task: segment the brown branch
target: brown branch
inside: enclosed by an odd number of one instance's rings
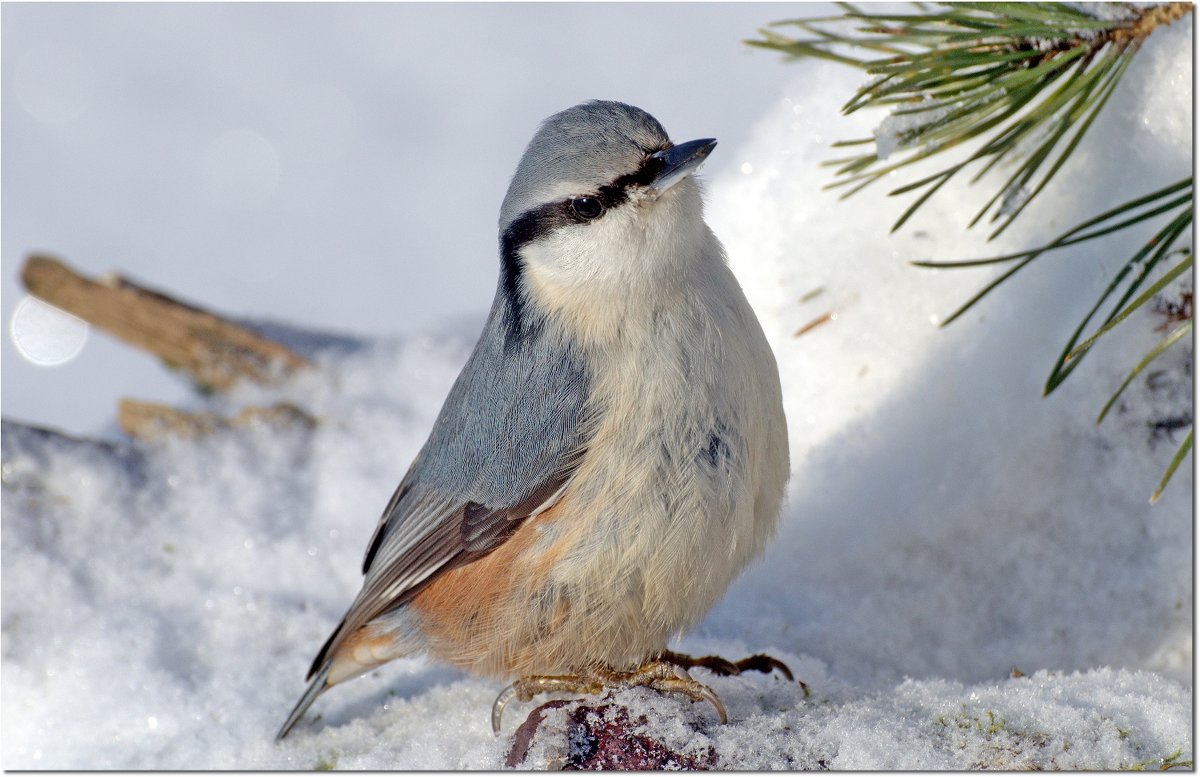
[[[34,255],[28,259],[21,273],[22,282],[31,294],[100,328],[131,345],[148,351],[186,372],[205,389],[225,391],[242,378],[267,385],[308,364],[305,360],[284,346],[203,309],[187,304],[118,276],[100,282],[81,275],[56,258]]]
[[[118,405],[117,421],[122,430],[132,438],[150,441],[159,440],[167,436],[194,438],[230,428],[266,424],[277,426],[300,426],[311,428],[317,424],[316,419],[295,405],[283,402],[267,407],[249,407],[242,409],[234,418],[226,418],[213,413],[183,411],[166,405],[123,398]]]
[[[1139,44],[1159,27],[1173,23],[1192,11],[1194,6],[1189,2],[1174,2],[1145,7],[1127,24],[1112,31],[1111,36],[1115,42],[1122,43],[1133,41]]]

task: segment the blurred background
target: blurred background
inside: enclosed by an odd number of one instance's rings
[[[798,12],[793,6],[751,3],[653,4],[62,4],[5,4],[2,31],[2,211],[0,304],[4,322],[2,402],[5,417],[83,434],[115,435],[114,408],[119,395],[177,404],[191,389],[144,354],[24,301],[19,270],[30,251],[53,253],[89,276],[115,271],[233,317],[275,320],[313,329],[376,336],[454,327],[476,332],[490,302],[496,275],[496,215],[511,174],[538,121],[565,107],[590,98],[620,99],[651,111],[676,139],[716,136],[722,144],[708,165],[708,177],[745,162],[731,156],[746,142],[753,123],[797,73],[769,52],[752,52],[740,42],[766,23]]]

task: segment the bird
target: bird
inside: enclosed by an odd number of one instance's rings
[[[314,659],[307,689],[276,736],[281,741],[323,691],[396,658],[423,655],[485,677],[511,681],[491,710],[496,732],[505,703],[550,691],[584,693],[640,685],[711,702],[723,723],[727,715],[715,694],[687,671],[700,665],[726,675],[748,669],[789,673],[783,663],[761,654],[734,663],[715,656],[696,658],[667,650],[667,641],[695,626],[776,532],[789,474],[788,438],[777,363],[760,324],[728,264],[723,246],[704,220],[701,187],[694,174],[717,144],[712,137],[674,144],[658,120],[639,108],[618,101],[590,100],[543,120],[522,155],[499,210],[499,280],[484,329],[435,420],[431,433],[386,505],[365,553],[363,587]]]

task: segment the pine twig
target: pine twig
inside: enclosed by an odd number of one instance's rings
[[[791,57],[821,57],[853,66],[875,77],[844,105],[844,114],[870,107],[889,107],[893,113],[876,134],[877,151],[839,160],[834,186],[849,186],[843,198],[904,168],[973,142],[978,146],[965,160],[892,190],[890,195],[918,194],[892,228],[899,229],[937,191],[970,166],[980,166],[972,184],[1005,159],[1014,170],[973,219],[972,226],[991,211],[991,221],[998,224],[988,239],[1002,233],[1028,206],[1064,166],[1118,86],[1134,54],[1153,32],[1190,14],[1193,5],[1182,1],[1156,6],[1132,6],[1126,18],[1100,19],[1074,7],[1056,3],[980,3],[960,2],[913,14],[867,13],[847,5],[843,17],[785,20],[760,31],[762,39],[745,41],[752,46],[779,51]],[[812,37],[788,37],[777,30],[791,26]],[[854,57],[846,51],[865,51],[885,55],[873,58]],[[871,139],[838,142],[837,146],[861,145]],[[898,151],[899,161],[884,161]]]

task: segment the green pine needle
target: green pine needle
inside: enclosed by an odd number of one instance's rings
[[[760,31],[761,39],[745,41],[750,45],[781,52],[792,58],[816,57],[851,65],[876,78],[858,90],[842,109],[847,114],[867,107],[891,107],[891,117],[903,122],[895,135],[897,160],[886,162],[876,154],[866,154],[838,167],[834,186],[851,185],[845,197],[892,173],[972,141],[979,145],[968,159],[891,191],[895,195],[914,194],[915,201],[894,224],[893,231],[904,225],[934,193],[967,167],[977,166],[973,184],[1003,160],[1014,168],[971,222],[972,226],[986,217],[995,225],[989,240],[1002,233],[1036,199],[1072,155],[1115,90],[1143,41],[1155,30],[1191,12],[1190,3],[1130,7],[1126,18],[1098,19],[1082,9],[1059,3],[959,2],[913,13],[872,13],[844,4],[842,17],[782,20]],[[782,29],[797,28],[804,37],[790,37]]]
[[[1168,250],[1192,219],[1193,180],[1189,178],[1145,196],[1134,199],[1081,223],[1044,246],[1022,252],[978,259],[947,261],[920,260],[911,263],[915,266],[945,269],[974,267],[1016,261],[1017,265],[988,284],[940,323],[944,327],[965,313],[991,291],[1018,271],[1045,253],[1111,234],[1172,211],[1179,211],[1167,227],[1157,233],[1130,259],[1097,305],[1097,309],[1125,276],[1156,248]],[[1151,206],[1139,213],[1135,211],[1146,206]]]
[[[1190,248],[1176,248],[1177,241],[1186,236],[1194,218],[1193,179],[1189,178],[1113,208],[1078,225],[1044,246],[1018,253],[980,259],[947,262],[919,261],[913,265],[938,268],[962,268],[1009,262],[1016,263],[985,286],[940,324],[947,326],[1021,269],[1048,252],[1105,236],[1149,221],[1157,216],[1169,215],[1168,223],[1156,231],[1121,268],[1071,336],[1052,369],[1044,390],[1047,395],[1063,382],[1099,339],[1153,299],[1194,265]],[[1123,392],[1148,364],[1191,332],[1192,324],[1189,310],[1188,319],[1147,352],[1105,404],[1096,421],[1100,423]],[[1128,286],[1111,313],[1097,331],[1080,342],[1083,332],[1104,304],[1131,275]],[[1177,451],[1150,500],[1155,503],[1193,444],[1191,431]],[[1181,252],[1185,257],[1136,297],[1135,293],[1162,261]]]
[[[1066,357],[1068,361],[1079,357],[1091,347],[1098,339],[1121,323],[1134,312],[1160,292],[1186,270],[1192,267],[1193,263],[1192,253],[1187,252],[1186,258],[1179,263],[1136,299],[1129,303],[1126,307],[1094,334],[1082,343],[1076,346]]]
[[[1190,319],[1174,329],[1148,352],[1130,372],[1102,409],[1096,421],[1097,424],[1101,423],[1118,398],[1130,384],[1148,365],[1162,354],[1172,345],[1191,332],[1192,328],[1192,321]]]
[[[1072,335],[1054,366],[1044,389],[1044,394],[1048,395],[1069,376],[1082,360],[1082,355],[1068,361],[1068,355],[1073,351],[1088,324],[1104,303],[1120,286],[1127,276],[1134,274],[1123,295],[1114,305],[1111,312],[1102,325],[1107,324],[1122,310],[1159,263],[1172,253],[1172,248],[1177,240],[1188,231],[1193,219],[1193,209],[1190,205],[1141,248],[1119,271],[1096,303]]]
[[[1191,450],[1193,445],[1193,440],[1194,428],[1188,431],[1188,434],[1177,450],[1175,455],[1170,463],[1158,485],[1150,498],[1151,505],[1156,503],[1161,496],[1166,486],[1184,459]],[[1187,769],[1192,766],[1190,760],[1187,764]]]
[[[1058,248],[1065,247],[1109,234],[1121,230],[1159,214],[1192,202],[1193,195],[1192,190],[1193,180],[1188,178],[1145,196],[1129,201],[1086,221],[1042,247],[1028,251],[982,259],[943,261],[921,260],[910,262],[915,266],[939,268],[971,267],[1013,261]],[[1182,191],[1182,195],[1143,213],[1134,215],[1125,220],[1104,226],[1093,232],[1085,231],[1144,206],[1176,194]]]

